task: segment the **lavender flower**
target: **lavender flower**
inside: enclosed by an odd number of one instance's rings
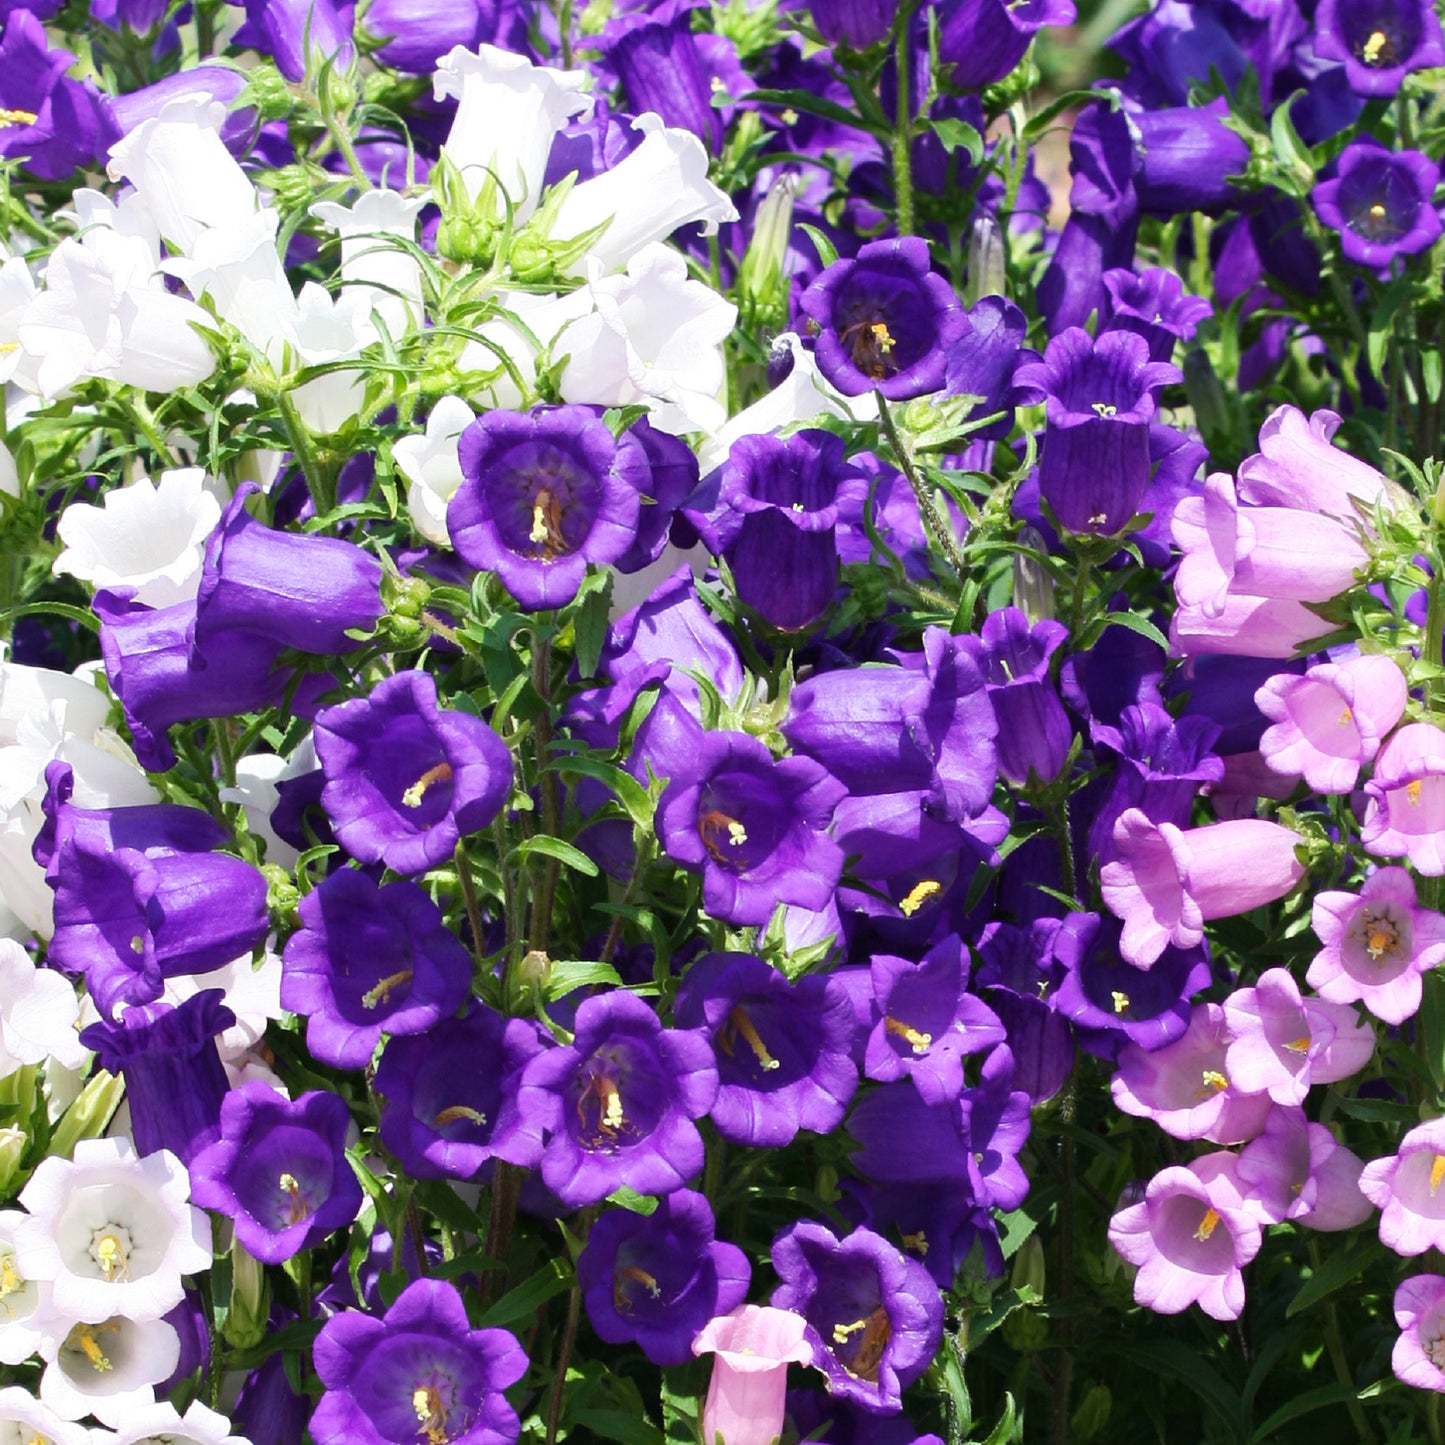
[[[1395,1154],[1366,1163],[1358,1185],[1367,1199],[1382,1211],[1378,1234],[1382,1243],[1399,1255],[1411,1257],[1424,1253],[1428,1249],[1445,1247],[1445,1197],[1438,1192],[1445,1180],[1445,1119],[1435,1118],[1407,1131]]]
[[[1445,1393],[1445,1276],[1425,1274],[1406,1279],[1397,1287],[1393,1304],[1396,1321],[1402,1332],[1392,1351],[1392,1370],[1401,1381],[1414,1387]]]

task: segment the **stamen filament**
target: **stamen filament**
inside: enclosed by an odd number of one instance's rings
[[[362,996],[362,1003],[365,1008],[372,1009],[388,1002],[391,992],[410,983],[413,976],[413,971],[408,969],[400,971],[382,979]]]
[[[886,1032],[901,1038],[910,1045],[913,1053],[918,1056],[926,1053],[933,1041],[933,1035],[918,1030],[887,1015],[884,1020]]]
[[[1220,1216],[1214,1208],[1210,1207],[1206,1211],[1193,1235],[1194,1239],[1201,1242],[1207,1241],[1212,1235],[1220,1220]]]
[[[432,784],[450,780],[454,774],[449,762],[442,761],[426,771],[402,793],[402,802],[404,806],[415,809],[419,807],[427,790]]]

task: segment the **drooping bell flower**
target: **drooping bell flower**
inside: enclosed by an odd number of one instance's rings
[[[430,75],[438,69],[439,61],[457,47],[474,52],[484,43],[496,41],[500,7],[494,0],[467,0],[459,5],[451,0],[370,0],[360,21],[371,41],[378,44],[372,53],[377,61],[389,68],[413,75]]]
[[[1120,944],[1125,958],[1139,968],[1149,968],[1168,944],[1187,949],[1202,941],[1204,921],[1233,916],[1286,896],[1304,876],[1304,868],[1295,855],[1299,835],[1281,825],[1257,819],[1233,820],[1184,831],[1167,822],[1156,825],[1136,808],[1123,813],[1114,831],[1116,857],[1101,870],[1100,880],[1105,906],[1125,923]]]
[[[1253,1258],[1262,1243],[1261,1227],[1247,1207],[1236,1183],[1227,1172],[1219,1172],[1207,1181],[1193,1168],[1170,1166],[1151,1179],[1143,1201],[1118,1211],[1109,1222],[1109,1242],[1122,1258],[1140,1268],[1133,1285],[1135,1301],[1160,1314],[1176,1314],[1196,1303],[1213,1319],[1238,1319],[1246,1299],[1241,1268]]]
[[[1359,516],[1356,500],[1368,510],[1377,500],[1390,505],[1387,479],[1378,470],[1330,443],[1342,420],[1336,413],[1321,408],[1307,417],[1299,408],[1284,404],[1272,412],[1261,427],[1258,438],[1259,452],[1243,460],[1238,467],[1238,496],[1252,506],[1289,507],[1328,514],[1349,521]]]
[[[502,1329],[472,1329],[462,1297],[453,1283],[424,1277],[405,1288],[382,1318],[346,1309],[327,1319],[314,1344],[314,1366],[326,1390],[311,1417],[308,1428],[317,1445],[384,1445],[421,1436],[463,1445],[504,1445],[517,1439],[521,1424],[503,1392],[526,1374],[529,1360],[512,1334]]]
[[[918,237],[866,242],[854,258],[838,260],[823,271],[799,300],[799,308],[819,329],[814,356],[824,377],[845,396],[857,396],[876,389],[889,400],[907,400],[943,387],[949,349],[967,332],[968,320],[950,284],[931,270],[927,243]]]
[[[1049,341],[1043,360],[1024,364],[1015,374],[1015,384],[1045,404],[1046,421],[1039,472],[1040,495],[1063,526],[1076,533],[1109,536],[1121,531],[1135,512],[1150,480],[1149,425],[1156,409],[1156,388],[1182,379],[1182,373],[1170,363],[1150,361],[1148,342],[1130,332],[1107,331],[1095,339],[1082,329],[1070,327]]]
[[[361,1186],[345,1154],[351,1117],[344,1098],[316,1090],[288,1101],[263,1081],[251,1081],[229,1092],[221,1109],[218,1140],[190,1162],[193,1201],[231,1218],[238,1241],[255,1259],[267,1264],[281,1263],[355,1220],[362,1203]]]
[[[1198,210],[1213,214],[1239,203],[1241,193],[1231,180],[1244,172],[1251,156],[1246,141],[1224,123],[1230,107],[1225,97],[1218,97],[1200,106],[1183,105],[1156,109],[1130,110],[1126,116],[1136,138],[1136,168],[1132,179],[1140,211],[1164,217]]]
[[[1164,1131],[1181,1140],[1203,1138],[1219,1144],[1235,1144],[1258,1136],[1273,1105],[1266,1093],[1246,1093],[1233,1083],[1227,1071],[1228,1032],[1223,1007],[1207,1002],[1195,1008],[1183,1036],[1151,1052],[1131,1042],[1121,1050],[1110,1088],[1115,1105],[1127,1114],[1153,1119]]]
[[[865,1075],[883,1082],[909,1077],[923,1099],[933,1105],[957,1099],[963,1088],[963,1057],[1004,1042],[1005,1030],[994,1011],[967,990],[967,952],[957,935],[950,935],[930,950],[919,963],[885,955],[874,955],[870,967],[877,1016],[865,1049]]]
[[[618,1208],[605,1211],[595,1220],[577,1264],[577,1276],[589,1319],[600,1338],[611,1345],[636,1343],[649,1360],[663,1367],[683,1364],[692,1357],[692,1342],[710,1319],[740,1307],[750,1286],[751,1270],[742,1249],[714,1238],[714,1219],[706,1197],[686,1189],[667,1194],[649,1216]]]
[[[1431,1249],[1445,1247],[1445,1204],[1439,1193],[1445,1178],[1445,1119],[1435,1118],[1407,1131],[1394,1154],[1367,1162],[1358,1181],[1362,1194],[1382,1211],[1378,1232],[1382,1243],[1397,1254],[1410,1258]]]
[[[1305,980],[1324,1000],[1338,1004],[1362,1002],[1370,1013],[1396,1027],[1418,1010],[1422,995],[1421,974],[1445,961],[1445,916],[1418,906],[1414,881],[1404,868],[1378,867],[1365,881],[1358,895],[1334,890],[1316,893],[1312,905],[1312,929],[1325,946],[1312,960]]]
[[[841,508],[862,503],[869,489],[864,475],[845,461],[843,439],[829,433],[808,429],[785,438],[769,435],[745,436],[733,444],[722,470],[719,497],[722,510],[715,523],[717,536],[734,575],[737,595],[773,626],[794,632],[817,621],[834,602],[838,584],[838,553],[835,532]]]
[[[843,851],[824,831],[846,789],[821,766],[804,756],[775,760],[762,742],[745,733],[709,732],[702,734],[692,766],[673,777],[660,798],[657,811],[657,831],[668,857],[703,876],[703,904],[713,916],[737,924],[766,925],[779,901],[814,911],[828,906],[842,872]]]
[[[546,1047],[546,1035],[534,1021],[520,1018],[507,1019],[474,1001],[461,1018],[446,1018],[423,1033],[388,1039],[375,1073],[374,1088],[383,1098],[380,1128],[382,1140],[413,1177],[471,1179],[494,1157],[528,1169],[542,1157],[541,1126],[521,1110],[516,1096],[523,1069]],[[478,1059],[488,1060],[486,1068],[475,1067]]]
[[[491,410],[464,431],[458,449],[464,479],[447,508],[447,526],[458,554],[473,567],[495,571],[523,607],[535,609],[561,607],[575,597],[589,562],[614,563],[632,547],[650,468],[645,451],[625,433],[617,440],[592,407],[541,407],[528,414]]]
[[[977,938],[979,966],[974,977],[975,990],[1001,1021],[1014,1063],[1013,1087],[1027,1094],[1034,1105],[1050,1099],[1064,1087],[1074,1066],[1074,1030],[1058,1006],[1059,994],[1085,938],[1081,927],[1092,915],[1074,913],[1062,927],[1058,919],[1040,917],[1023,927],[994,922],[984,926]]]
[[[1118,268],[1105,273],[1101,280],[1108,295],[1108,307],[1103,322],[1109,329],[1129,330],[1144,337],[1149,346],[1150,360],[1157,362],[1169,362],[1177,342],[1191,340],[1199,323],[1214,313],[1208,299],[1185,293],[1181,279],[1171,270],[1155,267],[1137,273],[1127,268]]]
[[[780,1282],[771,1299],[773,1307],[792,1311],[807,1320],[804,1338],[812,1347],[814,1364],[828,1379],[830,1391],[878,1415],[901,1411],[901,1390],[922,1375],[941,1341],[943,1308],[940,1292],[924,1268],[868,1229],[856,1229],[841,1241],[822,1225],[806,1221],[791,1226],[774,1240],[771,1254]]]
[[[382,864],[402,875],[418,875],[450,858],[462,836],[483,831],[502,808],[512,781],[510,749],[480,717],[437,706],[435,680],[424,671],[395,672],[367,695],[318,712],[314,729],[316,751],[326,781],[320,798],[338,841],[357,861]]]
[[[113,1075],[123,1075],[134,1141],[140,1155],[167,1148],[189,1167],[197,1154],[218,1138],[222,1105],[229,1086],[216,1045],[216,1036],[237,1022],[234,1013],[224,1005],[221,989],[206,989],[175,1006],[165,1002],[126,1008],[119,1020],[96,1023],[82,1032],[81,1042],[96,1053],[100,1066]]]
[[[350,631],[371,632],[383,613],[380,562],[359,546],[337,538],[277,531],[252,518],[245,510],[246,500],[261,489],[249,481],[238,488],[207,544],[196,614],[195,643],[203,656],[213,638],[225,632],[249,632],[301,651],[326,656],[353,652],[359,644],[346,634]]]
[[[1379,750],[1372,778],[1364,786],[1369,799],[1361,829],[1361,840],[1367,853],[1387,858],[1405,857],[1425,877],[1445,875],[1445,731],[1429,723],[1410,723],[1396,730]]]
[[[1434,6],[1427,0],[1322,0],[1315,14],[1313,44],[1319,58],[1342,62],[1352,90],[1360,96],[1393,97],[1408,73],[1445,65],[1445,41]]]
[[[335,4],[333,0],[245,0],[246,20],[232,42],[270,56],[285,79],[296,82],[317,74],[328,61],[344,72],[354,53],[351,38],[352,6]]]
[[[694,1354],[714,1353],[715,1361],[703,1410],[702,1425],[705,1439],[725,1445],[747,1445],[780,1437],[784,1426],[787,1367],[789,1363],[811,1364],[814,1350],[806,1338],[807,1323],[798,1313],[746,1303],[729,1314],[713,1318],[696,1337],[691,1348]]]
[[[830,44],[842,43],[857,49],[862,49],[887,37],[898,9],[898,0],[807,0],[804,6],[820,36]]]
[[[1363,655],[1311,667],[1302,678],[1285,672],[1270,679],[1256,692],[1256,703],[1272,724],[1260,739],[1260,752],[1271,769],[1286,776],[1302,776],[1315,792],[1344,795],[1354,789],[1362,766],[1373,761],[1383,739],[1402,718],[1407,699],[1406,679],[1393,659],[1382,655]]]
[[[1301,1105],[1312,1085],[1339,1081],[1361,1070],[1373,1055],[1375,1044],[1373,1028],[1360,1021],[1353,1007],[1301,995],[1298,984],[1285,968],[1272,968],[1261,974],[1255,987],[1237,989],[1224,1001],[1225,1017],[1230,1036],[1226,1059],[1229,1077],[1238,1087],[1251,1093],[1266,1092],[1279,1105]]]
[[[66,77],[76,57],[68,51],[50,48],[45,29],[36,15],[18,7],[7,14],[0,46],[0,73],[6,78],[0,88],[0,104],[7,113],[7,124],[0,128],[0,158],[21,163],[32,174],[46,180],[62,179],[81,167],[92,167],[103,158],[103,146],[114,140],[95,87]]]
[[[652,112],[660,115],[668,125],[692,131],[715,155],[720,151],[723,133],[722,115],[711,106],[711,76],[691,26],[691,14],[701,0],[664,0],[657,4],[608,20],[600,37],[605,58],[617,75],[630,110],[636,113]]]
[[[1051,657],[1069,635],[1066,626],[1047,618],[1031,625],[1026,615],[1014,606],[991,612],[981,628],[978,658],[985,677],[987,694],[997,720],[996,750],[1000,772],[1018,784],[1052,782],[1059,774],[1069,753],[1074,734],[1050,673]]]
[[[382,1034],[421,1033],[456,1011],[466,998],[471,980],[471,958],[425,890],[404,881],[381,886],[356,870],[342,869],[332,874],[299,902],[301,928],[289,938],[282,953],[281,1006],[307,1017],[307,1047],[315,1057],[338,1068],[363,1068],[369,1063]]]
[[[722,1138],[754,1147],[783,1147],[801,1130],[827,1135],[840,1123],[858,1084],[858,1070],[850,1057],[855,1027],[853,1005],[843,986],[830,975],[805,975],[794,981],[753,955],[711,953],[694,961],[685,974],[674,1004],[674,1019],[681,1029],[706,1029],[711,1037],[720,1086],[710,1114]]]
[[[681,1187],[703,1168],[703,1141],[693,1121],[707,1112],[716,1097],[719,1079],[707,1035],[695,1030],[666,1030],[648,1002],[621,990],[584,999],[578,1010],[573,1044],[549,1050],[526,1066],[519,1086],[519,1108],[551,1131],[540,1165],[541,1179],[559,1199],[573,1208],[597,1202],[621,1186],[660,1196]]]
[[[1073,0],[1028,0],[1010,5],[1001,0],[944,0],[939,9],[938,49],[941,62],[954,66],[949,83],[963,89],[980,90],[1007,77],[1021,60],[1038,30],[1046,26],[1066,26],[1075,22],[1076,10]]]
[[[1433,199],[1440,177],[1440,167],[1422,152],[1410,150],[1391,151],[1366,134],[1347,147],[1336,160],[1333,174],[1313,187],[1310,198],[1322,223],[1339,233],[1344,256],[1359,265],[1378,271],[1388,268],[1397,256],[1413,255],[1430,247],[1442,233],[1442,221]]]
[[[154,610],[134,603],[123,593],[100,591],[91,604],[101,622],[100,644],[109,686],[120,700],[137,759],[148,771],[167,771],[178,759],[166,733],[172,724],[214,717],[231,717],[274,704],[282,697],[291,673],[277,665],[282,646],[276,641],[248,631],[220,630],[198,647],[192,643],[197,609],[193,601]]]
[[[1363,1161],[1339,1143],[1325,1125],[1307,1121],[1302,1108],[1275,1107],[1271,1112],[1263,1133],[1241,1150],[1235,1171],[1240,1182],[1248,1188],[1247,1203],[1257,1202],[1265,1221],[1272,1224],[1289,1220],[1316,1230],[1352,1229],[1367,1220],[1373,1208],[1358,1187]]]
[[[980,398],[970,416],[981,418],[1003,411],[1000,419],[970,433],[971,441],[1003,440],[1012,428],[1014,410],[1012,377],[1017,366],[1026,330],[1026,318],[1015,304],[999,296],[982,296],[967,313],[968,331],[949,348],[943,389],[950,395],[970,395]]]

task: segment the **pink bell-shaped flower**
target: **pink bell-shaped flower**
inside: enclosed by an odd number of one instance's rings
[[[790,1362],[812,1364],[813,1349],[804,1337],[807,1321],[790,1310],[747,1304],[727,1315],[715,1317],[700,1332],[691,1346],[695,1355],[711,1352],[717,1356],[703,1411],[703,1438],[712,1445],[720,1438],[724,1445],[770,1445],[781,1435],[784,1419],[787,1367]]]

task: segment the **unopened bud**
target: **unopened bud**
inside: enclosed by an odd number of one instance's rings
[[[1010,1279],[1011,1287],[1021,1294],[1030,1289],[1037,1300],[1043,1300],[1045,1287],[1045,1258],[1042,1244],[1037,1234],[1031,1234],[1020,1247],[1014,1258]]]
[[[98,1138],[103,1134],[124,1094],[123,1080],[103,1070],[97,1070],[68,1109],[62,1115],[51,1137],[48,1151],[50,1155],[69,1159],[77,1142],[83,1138]]]
[[[233,1240],[230,1255],[232,1277],[229,1307],[222,1333],[229,1344],[238,1349],[246,1349],[258,1344],[265,1335],[269,1312],[269,1290],[263,1267],[237,1240]]]
[[[801,183],[796,175],[787,172],[774,181],[757,211],[750,241],[739,270],[739,292],[742,314],[749,324],[770,331],[785,323],[788,309],[789,289],[785,276],[786,255],[791,234],[794,200]]]
[[[21,1161],[30,1139],[24,1130],[14,1125],[0,1127],[0,1198],[8,1196],[12,1192],[12,1186],[20,1173]]]
[[[1043,620],[1052,619],[1055,614],[1055,590],[1052,577],[1039,558],[1029,553],[1046,553],[1046,544],[1041,534],[1033,526],[1025,526],[1021,531],[1018,539],[1020,546],[1030,550],[1015,553],[1013,563],[1013,604],[1024,613],[1031,626]]]
[[[984,296],[1004,296],[1006,292],[1006,241],[1001,227],[992,215],[980,214],[973,223],[967,254],[967,284],[965,290],[966,305],[971,306]]]
[[[1112,1397],[1109,1388],[1102,1384],[1095,1384],[1089,1390],[1071,1416],[1069,1440],[1085,1442],[1097,1438],[1108,1424],[1112,1406]]]

